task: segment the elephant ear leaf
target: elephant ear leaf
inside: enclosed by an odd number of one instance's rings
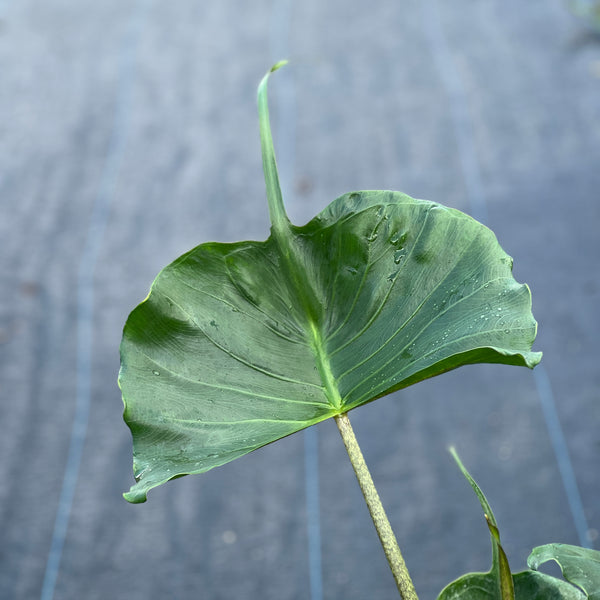
[[[258,97],[262,152],[272,232],[265,242],[208,243],[198,246],[163,269],[154,281],[148,298],[132,311],[124,327],[119,381],[125,406],[124,417],[133,434],[135,486],[124,497],[131,502],[144,502],[148,490],[179,476],[207,471],[290,434],[419,381],[466,364],[488,362],[535,367],[542,355],[531,351],[536,332],[529,289],[512,279],[512,262],[489,229],[459,211],[390,191],[352,192],[339,198],[301,228],[291,224],[283,206],[270,130],[267,101],[267,74],[259,87]]]

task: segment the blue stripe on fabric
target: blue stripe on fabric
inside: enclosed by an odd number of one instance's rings
[[[94,301],[94,277],[99,254],[108,221],[120,166],[124,156],[127,127],[130,113],[134,71],[137,47],[144,23],[144,17],[150,6],[151,0],[139,0],[133,11],[129,29],[120,52],[119,76],[114,120],[100,183],[94,202],[87,235],[79,265],[77,284],[77,318],[76,404],[66,465],[41,592],[41,600],[53,599],[74,498],[87,431],[90,410]]]
[[[569,506],[575,525],[581,547],[588,548],[593,547],[588,534],[589,528],[586,518],[573,466],[570,457],[564,433],[560,421],[550,381],[545,367],[541,364],[534,369],[534,378],[548,430],[560,473],[566,493]]]
[[[304,430],[305,466],[305,478],[307,521],[310,586],[310,600],[322,600],[323,596],[322,565],[321,546],[320,513],[319,459],[318,444],[318,430],[315,425]]]

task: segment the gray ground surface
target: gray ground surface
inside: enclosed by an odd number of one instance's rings
[[[129,311],[144,297],[157,270],[188,249],[205,240],[263,239],[269,234],[254,101],[256,85],[270,63],[286,54],[295,64],[272,81],[273,124],[289,211],[294,221],[303,223],[341,193],[355,189],[396,189],[467,211],[490,225],[515,261],[515,276],[532,287],[544,368],[536,375],[524,369],[485,365],[461,369],[352,412],[353,423],[422,598],[434,598],[444,584],[467,570],[488,569],[489,539],[477,502],[445,450],[453,442],[491,500],[513,568],[520,568],[532,546],[551,541],[579,543],[576,518],[595,544],[600,526],[600,420],[599,321],[600,41],[557,0],[525,3],[521,0],[321,1],[120,2],[4,0],[0,10],[0,599],[320,599],[356,599],[394,598],[395,589],[333,421],[317,426],[318,473],[309,457],[316,440],[300,433],[202,476],[184,478],[152,491],[147,505],[131,506],[120,497],[132,482],[130,434],[121,419],[122,404],[116,384],[120,331]],[[578,517],[572,482],[563,483],[555,452],[565,461],[558,430],[544,418],[553,395],[585,512]],[[306,492],[314,493],[319,482],[319,512],[307,511]],[[321,526],[321,555],[314,531],[318,518]]]

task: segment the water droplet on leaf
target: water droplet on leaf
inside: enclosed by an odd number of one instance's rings
[[[403,251],[399,250],[396,250],[394,254],[394,260],[395,264],[399,264],[404,257],[404,255]]]

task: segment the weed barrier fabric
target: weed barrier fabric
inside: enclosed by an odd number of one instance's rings
[[[309,598],[303,441],[299,434],[197,478],[188,477],[157,490],[143,511],[122,501],[121,492],[130,484],[130,437],[122,422],[120,394],[114,383],[122,323],[131,306],[143,298],[156,271],[195,244],[209,240],[265,239],[268,228],[259,158],[254,95],[256,81],[272,61],[268,38],[271,3],[258,1],[250,12],[242,1],[203,6],[188,2],[152,6],[139,39],[122,162],[95,270],[89,421],[54,593],[54,598],[187,597],[200,588],[206,597]],[[76,402],[76,305],[77,271],[99,187],[117,106],[120,56],[133,9],[115,2],[70,4],[55,0],[36,11],[27,0],[1,6],[0,65],[3,72],[0,235],[3,242],[0,303],[2,452],[0,596],[22,600],[40,597],[64,475]],[[544,361],[577,481],[592,543],[598,544],[597,406],[598,370],[597,198],[600,125],[597,112],[599,41],[558,2],[541,9],[511,0],[501,5],[429,2],[430,13],[445,36],[445,60],[451,60],[464,92],[462,105],[487,207],[487,223],[515,261],[515,278],[531,286]],[[529,371],[484,364],[444,375],[353,412],[353,424],[421,597],[435,597],[447,582],[468,570],[489,568],[488,531],[445,449],[453,443],[493,500],[510,564],[525,568],[528,551],[540,541],[580,544],[533,380]],[[316,3],[294,4],[289,43],[297,90],[294,201],[288,208],[292,222],[304,223],[340,194],[351,189],[397,189],[471,213],[449,95],[421,9],[379,2],[349,8],[343,2]],[[333,422],[318,425],[323,597],[389,598],[396,592],[348,466]]]

